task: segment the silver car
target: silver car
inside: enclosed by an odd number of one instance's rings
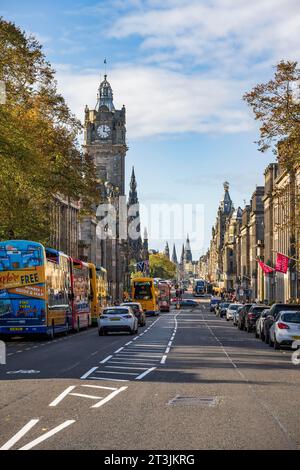
[[[282,311],[277,319],[272,325],[270,329],[270,340],[269,342],[270,346],[274,346],[275,349],[280,349],[281,346],[292,346],[294,341],[300,340],[300,311],[291,311]]]
[[[226,319],[227,321],[232,320],[234,320],[234,315],[236,311],[237,311],[239,307],[242,307],[242,304],[232,303],[230,303],[226,311]]]
[[[239,313],[242,308],[243,308],[243,304],[239,304],[239,305],[238,309],[233,312],[233,325],[236,326],[238,325]]]
[[[103,336],[109,332],[127,332],[131,334],[138,334],[138,320],[133,311],[130,307],[118,306],[112,307],[107,307],[103,309],[102,315],[99,316],[98,321],[98,330],[99,336]]]
[[[264,321],[267,316],[269,313],[270,309],[266,309],[264,310],[263,310],[256,323],[256,329],[255,334],[256,338],[260,338],[263,342],[264,340]]]

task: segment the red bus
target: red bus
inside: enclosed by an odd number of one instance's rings
[[[88,328],[91,324],[91,290],[90,281],[89,264],[77,259],[70,258],[72,267],[71,283],[72,295],[72,317],[73,329],[78,331],[82,328]]]
[[[169,312],[170,310],[171,296],[171,289],[169,283],[165,282],[159,282],[158,286],[159,294],[158,304],[159,306],[160,312]]]

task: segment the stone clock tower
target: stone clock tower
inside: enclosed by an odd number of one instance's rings
[[[117,209],[119,196],[125,196],[125,157],[127,149],[126,143],[125,106],[120,110],[116,110],[113,103],[113,92],[105,74],[98,91],[96,108],[92,110],[85,106],[84,141],[83,149],[85,154],[93,158],[96,168],[97,176],[101,183],[102,188],[106,188],[103,202],[112,202]],[[113,300],[122,298],[125,274],[127,270],[126,247],[126,241],[121,240],[117,237],[101,241],[96,235],[96,228],[97,222],[96,217],[85,217],[81,224],[81,242],[84,249],[80,252],[85,251],[84,257],[97,265],[101,265],[107,269],[109,289]]]
[[[97,102],[95,110],[90,110],[86,106],[85,113],[85,124],[84,147],[85,152],[94,158],[98,176],[102,181],[106,181],[111,183],[119,188],[119,195],[125,195],[125,157],[127,149],[126,143],[125,112],[124,105],[121,110],[115,110],[113,102],[113,94],[112,89],[107,79],[107,75],[104,75],[104,79],[100,85],[99,89]]]

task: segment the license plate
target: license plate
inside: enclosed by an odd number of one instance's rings
[[[111,318],[110,321],[118,321],[121,319],[119,318]]]
[[[293,336],[292,339],[295,340],[300,340],[300,336]]]
[[[23,331],[23,328],[10,328],[10,331]]]

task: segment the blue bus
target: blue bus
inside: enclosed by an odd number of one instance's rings
[[[196,297],[204,296],[206,292],[206,281],[201,279],[195,279],[194,282],[193,292],[193,296]]]
[[[71,290],[71,262],[68,256],[56,250],[44,248],[43,244],[24,240],[8,240],[0,243],[0,336],[35,334],[45,334],[51,337],[60,332],[68,332],[72,327]]]

